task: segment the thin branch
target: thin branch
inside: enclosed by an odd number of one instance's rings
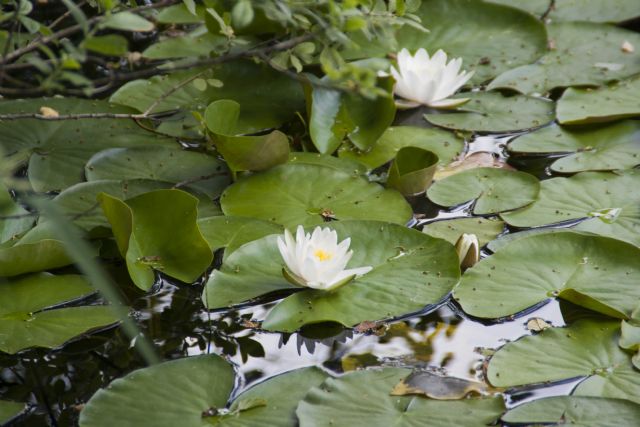
[[[195,80],[201,76],[209,70],[205,69],[176,84],[170,88],[159,97],[154,100],[154,101],[142,114],[143,117],[147,117],[152,111],[155,108],[163,101],[180,89],[191,82]]]

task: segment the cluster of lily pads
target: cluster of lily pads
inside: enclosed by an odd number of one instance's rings
[[[474,73],[458,75],[459,60],[448,84],[458,94],[438,93],[429,81],[413,99],[409,90],[395,91],[406,99],[397,112],[394,99],[381,97],[373,100],[320,85],[313,75],[304,83],[244,59],[124,84],[108,101],[56,98],[0,101],[0,114],[37,113],[46,107],[55,113],[167,113],[161,120],[83,119],[74,121],[0,120],[0,146],[7,159],[24,167],[29,187],[2,188],[0,211],[0,351],[14,354],[36,346],[56,349],[80,335],[116,325],[119,320],[108,307],[85,299],[94,292],[87,280],[72,270],[73,260],[47,214],[38,216],[21,205],[21,194],[44,194],[93,245],[93,257],[125,263],[132,284],[153,293],[163,278],[187,286],[203,285],[203,304],[209,310],[277,301],[264,319],[258,319],[261,331],[293,332],[314,324],[334,322],[348,329],[364,322],[385,322],[451,303],[463,316],[499,321],[524,315],[552,299],[562,299],[589,310],[590,316],[560,326],[544,325],[543,330],[506,344],[488,358],[483,379],[493,388],[467,394],[467,382],[455,399],[431,391],[443,379],[416,379],[411,367],[382,367],[335,376],[317,368],[305,368],[274,377],[236,394],[234,367],[216,354],[174,360],[131,373],[95,393],[81,413],[80,426],[453,426],[558,424],[631,427],[640,418],[640,34],[614,24],[637,17],[633,0],[602,9],[602,1],[531,1],[425,0],[417,13],[430,33],[401,27],[397,68],[384,68],[379,84],[390,88],[403,77],[402,58],[419,49],[439,50],[462,60],[462,67]],[[583,378],[570,395],[539,399],[508,410],[501,393],[513,388]],[[506,148],[512,164],[524,169],[532,160],[545,158],[545,172],[538,174],[520,171],[489,153],[472,153],[473,134],[509,135]],[[412,226],[426,203],[461,214],[456,219],[421,221],[422,230]],[[455,247],[463,235],[474,235],[485,256],[465,263]],[[24,404],[0,401],[0,423],[24,411]],[[353,61],[388,55],[371,44],[351,53]],[[173,46],[154,45],[149,58],[173,57]],[[206,74],[224,84],[182,84]],[[161,18],[184,17],[183,4]],[[446,68],[439,53],[429,58]],[[327,270],[312,270],[337,261]]]

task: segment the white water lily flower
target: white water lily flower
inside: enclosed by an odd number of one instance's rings
[[[349,250],[350,242],[350,237],[339,243],[336,231],[326,228],[316,227],[311,234],[305,234],[303,227],[298,225],[295,241],[289,231],[285,229],[284,238],[278,237],[277,242],[279,250],[286,265],[296,283],[311,288],[325,290],[332,290],[346,283],[355,276],[363,275],[372,270],[371,266],[349,269],[345,269],[354,252]]]
[[[416,107],[422,104],[434,108],[451,108],[467,102],[469,98],[446,99],[452,95],[472,77],[473,72],[459,72],[462,64],[462,58],[452,59],[447,65],[447,54],[440,49],[430,58],[426,50],[421,47],[413,57],[406,48],[400,51],[397,56],[398,70],[392,66],[390,71],[396,82],[394,90],[395,94],[407,100],[398,102],[398,106],[409,108]]]

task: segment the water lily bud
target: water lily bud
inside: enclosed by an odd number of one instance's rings
[[[407,49],[402,49],[397,56],[398,69],[391,67],[390,71],[396,82],[394,90],[395,94],[408,101],[397,101],[399,107],[411,108],[421,105],[426,105],[433,108],[452,108],[467,102],[468,98],[447,99],[465,84],[472,76],[474,72],[459,72],[462,64],[462,58],[453,59],[447,64],[447,54],[439,49],[431,58],[425,49],[419,49],[413,57]]]
[[[278,237],[277,242],[280,253],[286,266],[283,270],[284,277],[293,284],[321,290],[333,290],[348,283],[354,278],[365,274],[372,270],[371,266],[348,269],[344,269],[354,253],[349,250],[350,242],[350,237],[339,243],[336,231],[329,228],[316,227],[311,234],[305,234],[303,227],[298,225],[295,241],[290,231],[285,230],[284,238]]]
[[[479,250],[479,243],[476,234],[469,234],[463,233],[456,243],[455,246],[457,252],[460,260],[460,264],[463,269],[469,268],[479,261],[480,257]]]

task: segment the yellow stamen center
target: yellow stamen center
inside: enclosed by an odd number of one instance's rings
[[[321,261],[325,261],[330,260],[333,256],[334,255],[321,249],[317,249],[314,253],[314,255],[317,259]]]

